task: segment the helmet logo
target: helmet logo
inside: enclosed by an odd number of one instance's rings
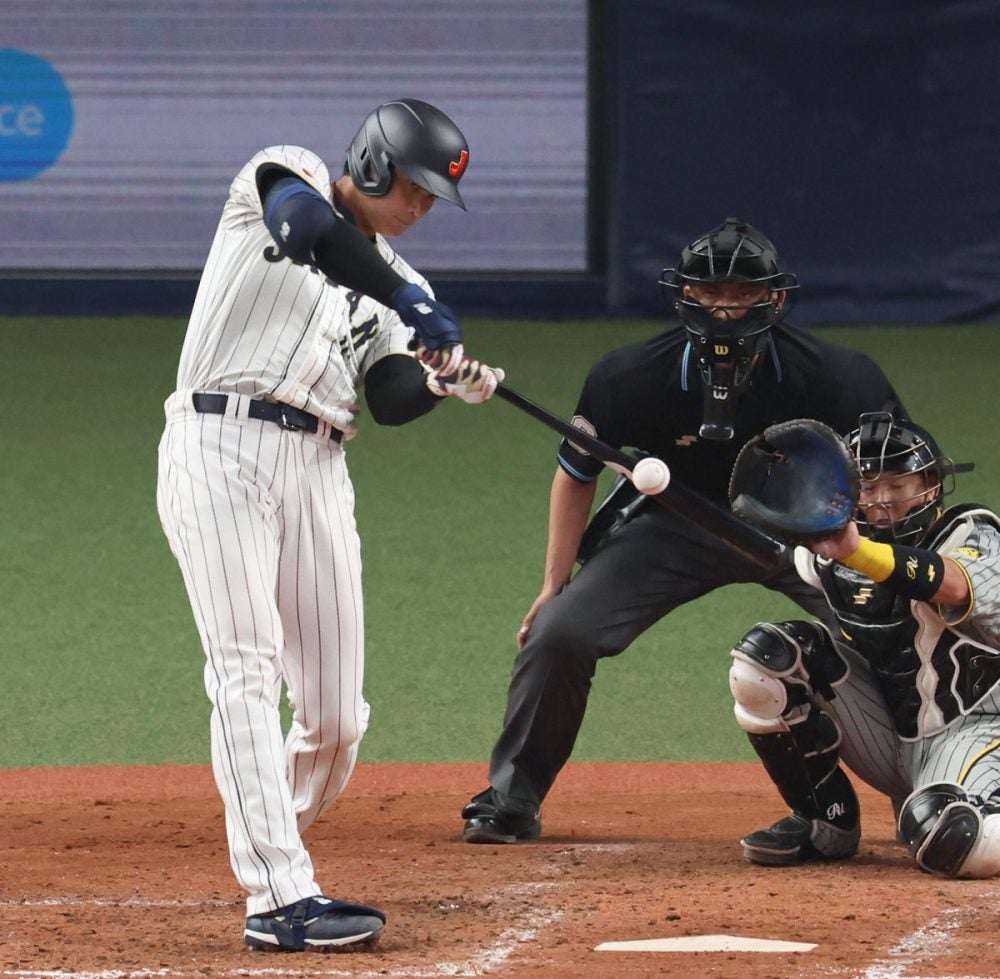
[[[453,179],[458,180],[464,173],[467,167],[469,160],[469,153],[467,149],[462,149],[458,160],[449,162],[449,174]]]
[[[722,344],[714,344],[714,350],[715,354],[719,356],[726,356],[729,352],[729,346]]]

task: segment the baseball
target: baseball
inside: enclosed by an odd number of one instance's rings
[[[637,490],[646,495],[655,495],[664,491],[670,483],[670,471],[666,463],[656,457],[648,457],[639,461],[633,469],[631,480]]]

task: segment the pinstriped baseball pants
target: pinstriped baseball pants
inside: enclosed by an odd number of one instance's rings
[[[834,684],[835,698],[825,705],[836,718],[842,732],[841,757],[851,770],[875,788],[897,800],[902,800],[915,789],[938,782],[949,782],[961,785],[969,793],[986,797],[1000,790],[1000,690],[993,689],[965,715],[957,718],[945,729],[933,735],[907,742],[897,735],[873,674],[863,659],[847,646],[837,642],[838,651],[849,665],[848,676]]]
[[[360,545],[353,513],[354,498],[343,451],[323,424],[316,434],[287,431],[275,424],[246,417],[248,399],[231,395],[225,416],[194,413],[189,392],[176,392],[166,403],[167,424],[159,447],[157,502],[161,523],[180,568],[206,657],[205,688],[211,703],[211,751],[214,777],[224,803],[231,864],[238,881],[248,891],[247,914],[262,913],[322,892],[301,834],[347,786],[368,721],[369,708],[363,697],[363,624]],[[285,683],[293,717],[287,736],[282,735],[279,711],[281,684]]]

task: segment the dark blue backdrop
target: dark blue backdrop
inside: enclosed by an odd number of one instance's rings
[[[773,0],[698,0],[689,4],[633,0],[606,4],[604,31],[611,121],[608,251],[610,305],[619,308],[657,309],[655,280],[662,264],[671,264],[683,243],[734,213],[757,225],[774,240],[787,266],[798,273],[803,284],[796,319],[811,322],[941,321],[982,317],[1000,310],[1000,7],[994,0],[888,2]]]
[[[733,214],[751,221],[773,238],[786,263],[803,281],[795,318],[801,322],[933,322],[990,317],[1000,312],[1000,8],[999,0],[687,0],[591,0],[590,269],[588,275],[435,274],[437,294],[463,314],[567,316],[664,311],[655,283],[662,266],[672,264],[684,243]],[[187,314],[195,292],[194,272],[141,280],[127,275],[51,280],[41,273],[0,278],[0,311],[30,313],[79,312],[151,312]]]

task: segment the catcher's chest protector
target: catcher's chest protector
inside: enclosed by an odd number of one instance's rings
[[[828,600],[846,639],[876,669],[890,666],[898,658],[900,650],[911,647],[917,624],[911,613],[909,599],[901,598],[883,584],[876,583],[859,572],[836,562],[816,561],[816,570]]]

